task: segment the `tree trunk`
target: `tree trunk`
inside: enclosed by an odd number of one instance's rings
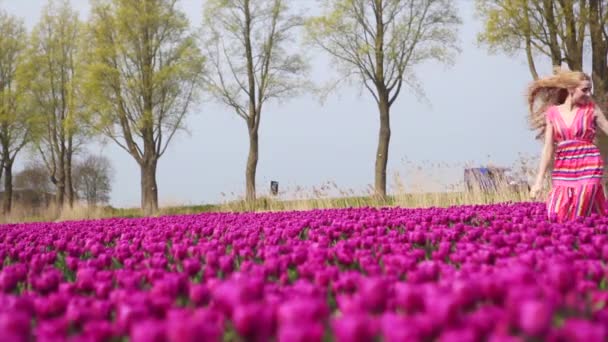
[[[525,45],[526,53],[529,69],[534,80],[536,80],[539,78],[537,70],[535,65],[534,58],[532,52],[532,44],[530,24],[528,3],[529,2],[525,1],[523,10],[524,14],[525,26],[525,39],[526,43]]]
[[[65,202],[65,173],[64,152],[62,152],[58,161],[58,176],[56,186],[57,190],[56,199],[58,207],[62,209]]]
[[[258,132],[256,128],[249,128],[249,151],[246,168],[246,201],[249,202],[255,201],[256,197],[256,184],[255,184],[257,164],[258,162]]]
[[[379,139],[378,143],[375,167],[375,187],[376,195],[382,199],[386,199],[386,173],[388,158],[389,145],[391,133],[390,126],[390,109],[388,95],[386,92],[379,92],[379,103],[378,103],[380,115],[380,120]]]
[[[73,146],[72,138],[71,135],[68,139],[68,145],[66,153],[65,177],[66,182],[65,184],[66,188],[66,192],[68,204],[70,208],[73,208],[74,202],[74,189],[72,179],[72,168]]]
[[[583,44],[578,40],[579,36],[577,26],[583,18],[575,18],[574,9],[574,5],[572,1],[567,1],[561,0],[563,20],[565,21],[565,31],[566,61],[570,70],[576,70],[581,71],[583,63]],[[581,1],[580,6],[585,7],[584,1]],[[584,12],[584,9],[580,10]]]
[[[4,188],[3,209],[3,213],[8,214],[11,212],[12,206],[13,189],[12,182],[12,168],[13,164],[12,161],[5,161],[3,166],[4,172]]]
[[[150,215],[154,213],[158,210],[158,197],[156,177],[156,173],[157,161],[153,159],[147,159],[140,165],[141,171],[141,205],[145,215]]]
[[[532,53],[532,48],[530,39],[528,38],[526,41],[526,53],[529,69],[532,76],[535,81],[539,78],[538,72],[537,72],[534,60]]]
[[[590,0],[589,5],[589,23],[592,53],[592,77],[595,101],[604,113],[608,113],[608,60],[607,56],[608,50],[608,43],[603,33],[603,16],[600,12],[599,4],[599,0]],[[608,162],[608,137],[602,132],[598,130],[597,140],[604,162]],[[606,188],[606,180],[608,177],[608,168],[606,168],[604,174],[604,185]]]
[[[593,80],[594,96],[597,102],[602,107],[603,111],[607,104],[606,100],[608,89],[608,59],[607,55],[608,51],[608,43],[605,38],[603,32],[603,22],[599,7],[598,0],[591,0],[589,4],[589,23],[592,52],[592,76]]]
[[[553,0],[543,0],[543,5],[545,20],[546,20],[549,33],[549,38],[550,50],[553,70],[555,73],[555,69],[561,67],[562,58],[561,49],[558,41],[557,26],[555,18],[553,5],[554,5]]]
[[[385,58],[384,57],[384,42],[385,24],[383,13],[384,5],[382,0],[375,0],[375,6],[374,11],[376,26],[376,33],[374,41],[375,55],[375,76],[374,80],[377,92],[377,101],[379,108],[380,118],[379,139],[377,149],[375,168],[375,190],[376,194],[382,201],[386,200],[386,173],[390,135],[390,127],[389,112],[390,108],[389,99],[389,92],[386,85],[384,77]]]

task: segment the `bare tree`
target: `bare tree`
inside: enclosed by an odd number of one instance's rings
[[[405,84],[422,96],[423,93],[414,73],[414,67],[424,62],[431,60],[450,63],[454,53],[459,51],[457,44],[457,28],[461,22],[456,11],[454,1],[450,0],[331,0],[324,2],[324,13],[319,17],[313,18],[307,23],[308,35],[312,42],[333,57],[345,77],[357,76],[376,101],[379,111],[380,125],[375,167],[375,193],[382,198],[386,198],[386,173],[391,132],[390,125],[390,109]]]
[[[37,160],[30,160],[21,171],[17,172],[14,178],[14,184],[16,188],[24,190],[29,190],[45,194],[51,194],[55,186],[51,181],[44,163]]]
[[[210,0],[205,8],[203,35],[203,46],[206,55],[209,59],[209,72],[206,78],[207,90],[218,100],[233,109],[235,113],[246,122],[249,136],[249,150],[245,172],[246,186],[246,201],[253,201],[256,197],[256,186],[255,182],[259,151],[259,130],[264,104],[272,99],[282,99],[292,97],[307,84],[304,78],[306,65],[300,54],[288,52],[292,32],[304,23],[301,17],[291,13],[288,4],[296,2],[285,0],[236,0],[232,1]]]
[[[108,203],[110,199],[110,195],[112,187],[113,169],[110,161],[107,157],[100,155],[89,155],[75,165],[74,176],[74,184],[78,197],[86,201],[89,206],[95,206],[101,203]]]

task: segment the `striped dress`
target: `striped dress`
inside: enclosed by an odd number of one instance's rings
[[[557,107],[553,106],[548,109],[547,114],[554,131],[553,136],[556,146],[553,171],[552,172],[552,187],[547,202],[548,218],[563,222],[579,216],[588,216],[593,213],[604,214],[605,195],[602,187],[603,163],[598,147],[593,143],[597,128],[594,116],[594,103],[579,108],[570,126],[566,124]]]

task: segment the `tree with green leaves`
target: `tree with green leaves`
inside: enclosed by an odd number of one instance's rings
[[[604,113],[608,112],[608,32],[605,28],[608,23],[608,0],[544,0],[540,1],[526,0],[477,0],[477,13],[484,23],[483,29],[478,35],[478,41],[486,46],[493,52],[502,52],[512,56],[521,51],[525,51],[532,78],[537,80],[538,76],[535,58],[548,58],[554,70],[560,69],[563,63],[571,70],[583,70],[586,47],[590,47],[591,55],[591,75],[593,80],[594,92],[593,96],[598,104],[603,108]],[[544,125],[544,117],[532,115],[529,119],[531,129],[537,133],[537,139],[542,139],[541,132]],[[608,157],[608,136],[598,131],[599,146],[605,160]]]
[[[461,22],[453,0],[332,0],[324,2],[324,10],[322,15],[311,19],[307,24],[307,31],[311,42],[329,54],[336,62],[345,78],[356,77],[372,95],[378,107],[380,124],[375,166],[375,192],[381,198],[386,198],[386,173],[391,133],[390,122],[390,110],[405,85],[422,96],[423,93],[415,75],[414,68],[421,63],[433,60],[450,64],[455,53],[460,52],[457,43],[457,31]]]
[[[49,0],[42,12],[41,18],[32,33],[21,76],[26,87],[25,89],[32,102],[32,112],[35,116],[33,135],[34,144],[46,166],[52,181],[56,188],[56,202],[61,207],[65,205],[73,206],[75,197],[72,181],[72,161],[75,153],[86,140],[86,133],[83,129],[85,114],[83,108],[81,86],[83,48],[82,33],[82,25],[77,13],[67,0]]]
[[[478,34],[478,42],[487,45],[492,52],[500,51],[513,55],[520,51],[525,51],[531,74],[534,79],[538,79],[538,73],[536,69],[535,56],[541,55],[549,58],[554,69],[559,69],[564,62],[572,70],[582,70],[584,46],[589,15],[589,8],[586,0],[561,0],[557,1],[549,0],[536,1],[528,0],[476,0],[477,12],[484,23],[484,30]]]
[[[308,84],[305,78],[307,66],[302,57],[297,51],[289,51],[293,32],[303,24],[302,17],[293,13],[289,6],[294,1],[286,0],[208,0],[204,10],[203,44],[205,54],[209,59],[209,71],[205,78],[206,88],[213,97],[234,110],[234,113],[244,120],[247,126],[249,138],[249,149],[245,172],[246,186],[246,200],[250,202],[256,200],[256,174],[259,152],[259,129],[264,106],[269,100],[290,98],[294,96]]]
[[[157,167],[159,159],[166,151],[176,132],[185,127],[185,118],[194,100],[201,83],[204,61],[189,26],[185,13],[178,9],[176,0],[93,0],[89,37],[91,49],[88,59],[86,89],[88,105],[95,127],[132,156],[140,167],[141,175],[141,206],[146,214],[153,214],[158,208]]]
[[[17,155],[30,140],[30,125],[29,114],[27,110],[27,98],[24,94],[18,79],[18,71],[26,46],[27,34],[23,21],[0,10],[0,177],[4,179],[3,214],[10,213],[12,207],[13,179],[13,168]]]

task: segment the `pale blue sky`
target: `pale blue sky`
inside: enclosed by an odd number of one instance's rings
[[[474,17],[474,1],[457,1],[463,22],[460,33],[462,51],[451,68],[432,63],[416,69],[431,106],[417,100],[411,93],[403,92],[392,108],[392,134],[388,164],[389,183],[393,172],[398,171],[407,179],[404,158],[422,166],[425,161],[454,163],[471,161],[477,163],[491,162],[509,166],[517,159],[519,153],[537,155],[541,147],[526,126],[525,88],[531,78],[523,55],[514,58],[501,55],[490,55],[484,47],[477,48],[476,35],[482,24]],[[279,181],[281,189],[299,187],[310,188],[332,180],[341,188],[363,191],[373,182],[375,153],[377,144],[378,114],[373,98],[365,91],[344,86],[338,94],[332,94],[322,106],[313,96],[298,97],[281,104],[268,105],[263,115],[260,130],[260,153],[257,182],[260,193],[268,193],[270,179]],[[158,164],[159,199],[161,204],[195,204],[222,201],[221,193],[244,194],[244,171],[248,148],[246,124],[228,108],[214,103],[202,103],[192,108],[188,123],[191,134],[180,133]],[[138,206],[140,197],[139,168],[129,154],[109,143],[101,152],[111,157],[116,172],[111,204],[118,206]],[[0,6],[9,12],[23,18],[29,29],[37,22],[45,0],[0,0]],[[322,80],[332,70],[327,56],[316,52],[312,61],[312,81]],[[181,4],[194,25],[200,25],[203,0],[182,0]],[[72,0],[72,4],[82,13],[81,19],[88,16],[89,5],[87,0]],[[458,181],[462,174],[461,168],[445,171],[446,183]],[[545,75],[551,70],[545,60],[538,60],[539,71]],[[301,4],[312,5],[313,1],[303,0]]]

